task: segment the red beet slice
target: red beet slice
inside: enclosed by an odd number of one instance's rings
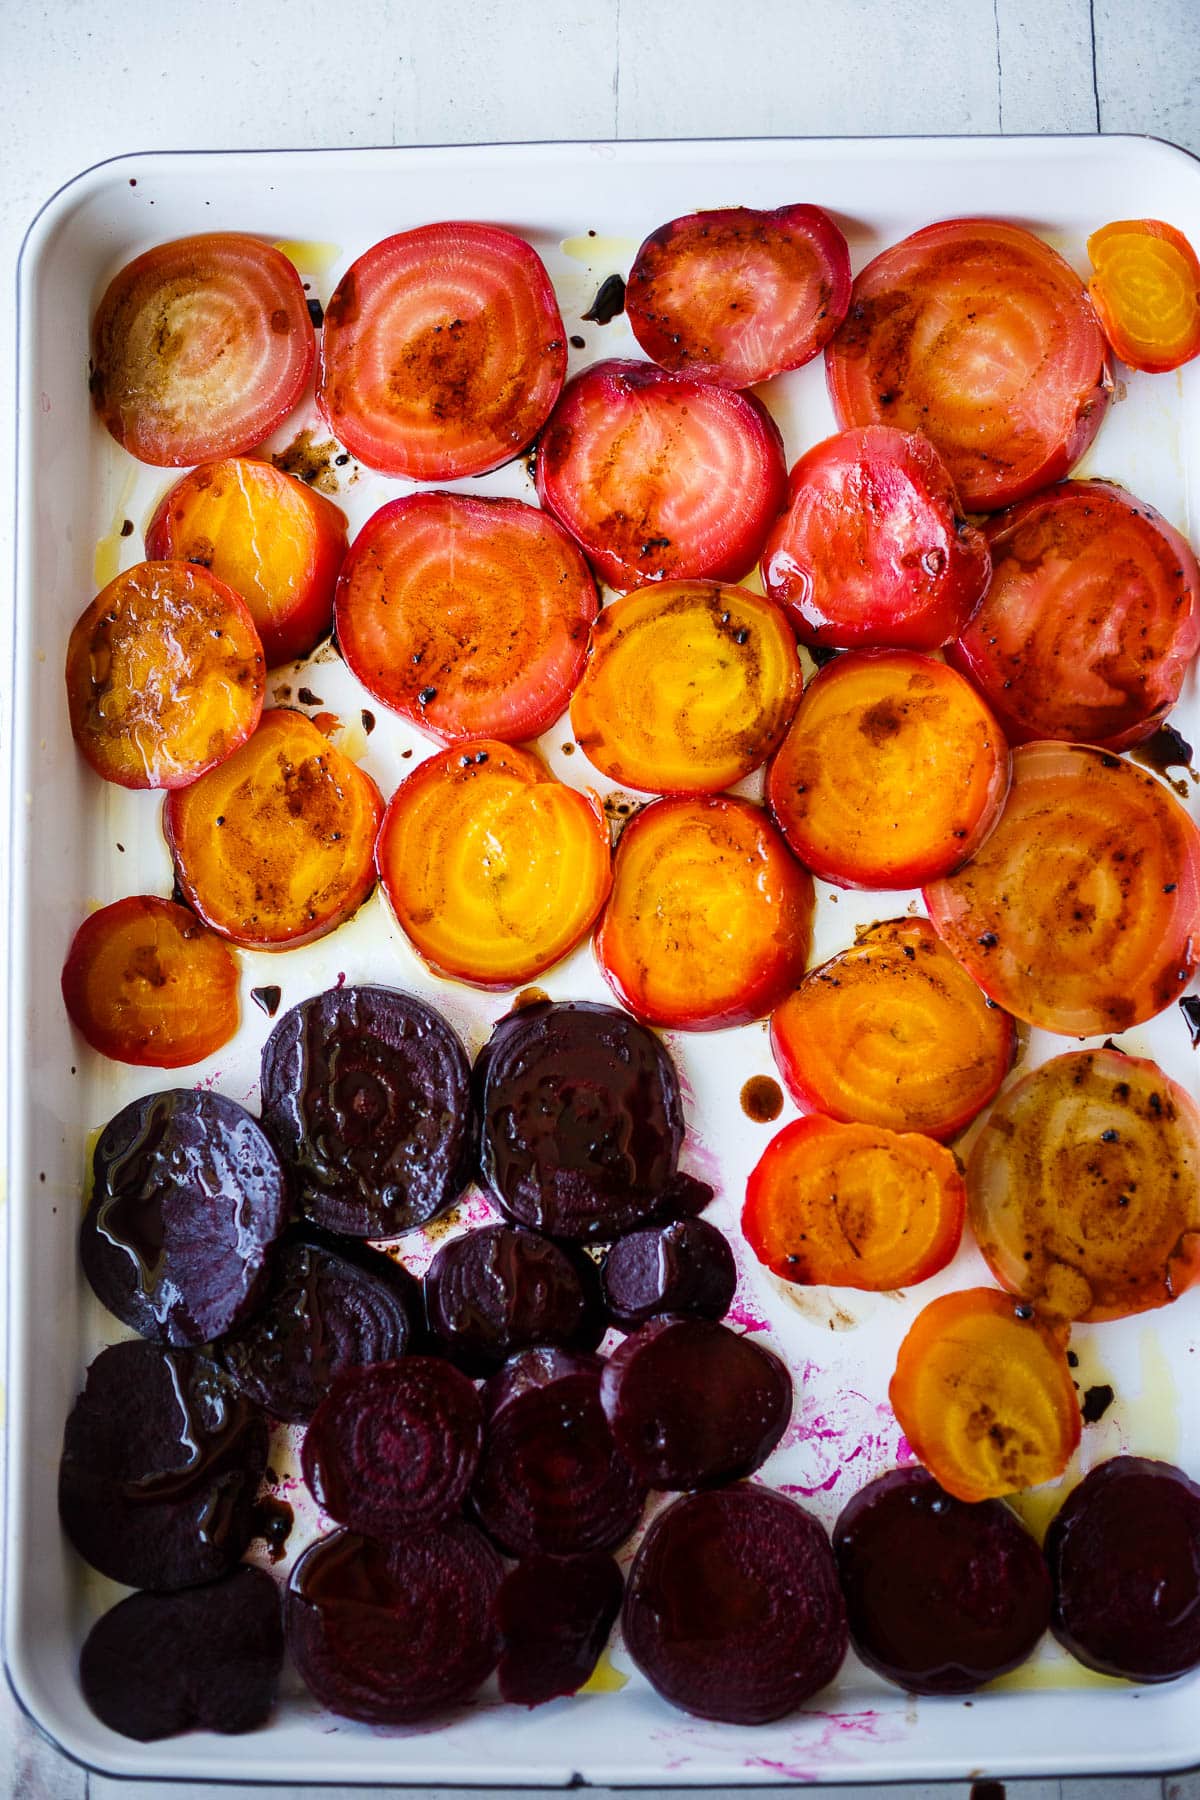
[[[590,1002],[545,1003],[524,1008],[501,1019],[476,1061],[475,1080],[482,1118],[481,1179],[507,1213],[519,1222],[568,1239],[610,1238],[646,1222],[699,1212],[712,1196],[710,1187],[676,1171],[685,1128],[678,1079],[671,1060],[657,1037],[621,1010]]]
[[[891,1681],[917,1694],[963,1694],[1020,1665],[1031,1655],[1050,1621],[1050,1578],[1039,1546],[1009,1507],[996,1499],[970,1505],[952,1497],[922,1468],[891,1470],[851,1498],[835,1526],[833,1541],[853,1645],[861,1660]]]
[[[772,1351],[712,1320],[669,1315],[652,1319],[627,1338],[604,1366],[600,1397],[620,1453],[648,1486],[668,1490],[710,1486],[744,1476],[759,1468],[780,1441],[792,1411],[792,1379],[786,1365]]]
[[[652,1523],[630,1571],[623,1612],[624,1641],[637,1665],[664,1699],[692,1714],[729,1723],[762,1724],[785,1715],[834,1679],[848,1647],[845,1612],[830,1543],[817,1520],[788,1497],[760,1486],[738,1485],[718,1492],[690,1495],[673,1503]]]
[[[738,1278],[732,1250],[720,1230],[701,1218],[686,1218],[659,1228],[643,1229],[621,1238],[610,1248],[601,1267],[601,1280],[607,1313],[620,1330],[632,1331],[652,1317],[665,1313],[685,1313],[716,1320],[724,1316],[732,1303]]]
[[[472,1381],[444,1360],[427,1356],[410,1356],[401,1361],[351,1371],[339,1377],[314,1413],[303,1442],[302,1461],[304,1477],[319,1505],[338,1522],[371,1537],[389,1537],[442,1524],[460,1510],[478,1466],[483,1440],[483,1408]]]
[[[1070,1495],[1049,1527],[1045,1548],[1055,1592],[1051,1625],[1055,1637],[1084,1665],[1105,1674],[1143,1682],[1169,1681],[1200,1665],[1200,1487],[1178,1468],[1165,1462],[1121,1455],[1096,1466]]]
[[[353,1237],[394,1237],[428,1221],[456,1200],[472,1175],[475,1138],[468,1061],[456,1035],[439,1013],[416,997],[381,987],[342,987],[304,1001],[281,1018],[264,1046],[262,1062],[262,1120],[294,1177],[300,1207],[316,1224]]]
[[[440,1350],[465,1372],[476,1377],[490,1374],[512,1355],[539,1343],[579,1350],[594,1350],[604,1332],[604,1318],[595,1263],[581,1251],[557,1244],[535,1231],[496,1223],[444,1244],[435,1256],[424,1279],[428,1323]]]
[[[505,1577],[498,1594],[497,1614],[503,1647],[498,1672],[500,1692],[505,1701],[532,1706],[577,1692],[592,1675],[621,1607],[623,1580],[619,1567],[609,1553],[596,1551],[571,1557],[535,1555],[524,1558]]]
[[[260,1569],[244,1566],[216,1583],[176,1594],[133,1594],[105,1613],[88,1634],[80,1657],[80,1678],[85,1700],[104,1724],[126,1736],[146,1743],[198,1728],[234,1735],[264,1726],[272,1710],[283,1659],[283,1637],[279,1593],[272,1578]]]
[[[94,1190],[82,1227],[80,1249],[85,1274],[104,1306],[145,1337],[178,1345],[205,1345],[251,1312],[266,1281],[268,1252],[288,1220],[289,1196],[278,1158],[256,1119],[222,1094],[181,1089],[159,1092],[131,1102],[108,1123],[94,1148]]]
[[[495,1614],[496,1595],[504,1572],[500,1558],[481,1532],[469,1524],[458,1521],[404,1540],[381,1543],[344,1531],[313,1543],[295,1565],[285,1597],[285,1631],[289,1651],[304,1682],[320,1702],[339,1714],[378,1725],[421,1720],[469,1697],[494,1669],[501,1649]]]
[[[134,1587],[171,1591],[215,1580],[235,1566],[254,1533],[254,1499],[267,1464],[267,1424],[234,1389],[226,1376],[205,1357],[140,1341],[129,1341],[104,1349],[88,1369],[85,1386],[67,1419],[59,1478],[59,1509],[64,1531],[79,1553],[105,1576]]]
[[[538,1550],[561,1556],[620,1545],[639,1521],[646,1488],[618,1452],[600,1402],[601,1358],[545,1347],[523,1351],[488,1381],[484,1393],[486,1416],[485,1449],[472,1494],[477,1516],[488,1533],[508,1553],[519,1556]]]

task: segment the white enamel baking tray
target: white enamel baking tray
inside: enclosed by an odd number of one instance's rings
[[[279,956],[243,955],[243,1028],[224,1053],[178,1076],[122,1069],[90,1053],[67,1026],[58,975],[71,935],[89,910],[124,894],[172,887],[156,797],[106,786],[76,756],[66,724],[61,674],[68,629],[103,580],[142,557],[142,532],[171,475],[134,465],[92,418],[86,385],[89,316],[114,270],[156,241],[200,230],[233,227],[288,242],[314,297],[324,299],[351,258],[385,234],[440,217],[478,217],[511,226],[535,243],[553,274],[568,331],[587,340],[571,361],[638,352],[623,318],[603,327],[580,323],[602,277],[625,269],[649,228],[698,207],[816,201],[839,216],[858,268],[881,246],[936,218],[967,213],[1015,217],[1050,239],[1082,270],[1085,235],[1108,218],[1162,216],[1200,243],[1200,163],[1161,143],[1131,137],[623,144],[129,157],[87,171],[50,201],[28,234],[20,272],[19,534],[11,846],[13,864],[10,1195],[9,1464],[5,1652],[21,1703],[68,1754],[111,1773],[162,1777],[496,1784],[736,1783],[1164,1769],[1200,1760],[1200,1682],[1140,1690],[1089,1675],[1049,1645],[1026,1670],[967,1700],[913,1700],[848,1661],[836,1685],[795,1716],[758,1730],[689,1720],[655,1697],[615,1642],[597,1690],[526,1713],[487,1697],[445,1722],[409,1731],[373,1729],[325,1715],[291,1681],[269,1729],[232,1740],[204,1733],[143,1747],[105,1731],[80,1699],[75,1658],[89,1623],[119,1592],[84,1568],[59,1535],[54,1492],[63,1421],[91,1355],[124,1333],[94,1302],[77,1269],[75,1238],[91,1135],[127,1099],[161,1086],[201,1081],[255,1107],[258,1053],[270,1023],[247,997],[255,984],[280,983],[284,1008],[344,977],[413,988],[435,998],[475,1052],[509,1001],[429,977],[374,896],[353,921],[316,945]],[[987,1278],[969,1242],[946,1273],[906,1297],[781,1289],[744,1252],[735,1322],[764,1336],[789,1359],[798,1387],[792,1427],[759,1478],[788,1489],[830,1524],[851,1492],[908,1454],[885,1399],[896,1348],[916,1308],[939,1292]],[[1161,1313],[1075,1332],[1080,1388],[1110,1382],[1117,1396],[1102,1421],[1086,1430],[1078,1470],[1121,1449],[1171,1458],[1200,1473],[1200,1290]],[[1082,471],[1121,479],[1195,539],[1200,522],[1200,363],[1177,376],[1127,378]],[[667,1034],[686,1084],[691,1165],[720,1186],[712,1216],[734,1234],[745,1176],[776,1127],[750,1124],[738,1106],[744,1079],[773,1071],[764,1026],[706,1035]],[[388,792],[429,746],[374,704],[327,647],[305,668],[277,672],[268,695],[298,701],[303,686],[344,721],[343,743]],[[768,388],[790,460],[833,428],[820,362]],[[912,895],[840,895],[822,888],[814,959],[851,942],[855,924],[918,909]],[[1157,1058],[1195,1092],[1197,1063],[1176,1008],[1120,1042]],[[403,486],[345,464],[331,470],[352,529]],[[541,982],[552,997],[608,997],[585,946]],[[587,767],[564,720],[540,741],[557,773],[577,785],[611,786]],[[282,1442],[272,1465],[297,1511],[292,1551],[316,1529]],[[534,497],[520,462],[465,488]],[[308,402],[272,443],[281,448],[318,424]],[[1018,1071],[1068,1046],[1034,1033]],[[1027,1499],[1030,1522],[1045,1523],[1063,1490]],[[1175,720],[1190,738],[1200,720],[1191,688]],[[418,1270],[432,1249],[417,1233],[401,1249]],[[451,1228],[483,1215],[476,1196]],[[379,722],[368,738],[359,711],[366,704]]]

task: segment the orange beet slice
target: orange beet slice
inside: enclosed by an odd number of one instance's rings
[[[1114,351],[1129,367],[1148,372],[1171,371],[1200,355],[1200,260],[1188,239],[1176,228],[1160,220],[1144,219],[1109,223],[1088,238],[1087,251],[1095,272],[1087,288]]]

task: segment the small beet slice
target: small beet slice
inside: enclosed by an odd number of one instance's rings
[[[818,1521],[788,1497],[758,1486],[737,1485],[718,1492],[690,1495],[673,1503],[651,1524],[630,1572],[623,1611],[624,1641],[638,1666],[665,1700],[698,1716],[736,1724],[762,1724],[785,1715],[834,1679],[848,1648],[845,1611],[830,1543]]]
[[[435,1255],[424,1280],[427,1319],[440,1351],[471,1376],[488,1375],[515,1353],[539,1343],[586,1351],[595,1349],[604,1331],[604,1317],[595,1265],[585,1254],[522,1227],[496,1223],[445,1244]]]
[[[785,1364],[773,1353],[713,1320],[667,1315],[649,1320],[621,1344],[603,1367],[601,1400],[619,1452],[649,1487],[669,1490],[710,1486],[750,1474],[763,1463],[782,1438],[792,1410],[792,1378]]]
[[[487,1417],[485,1449],[473,1492],[475,1511],[486,1531],[505,1551],[518,1556],[537,1550],[558,1556],[618,1546],[636,1526],[645,1497],[645,1488],[616,1447],[600,1401],[602,1359],[547,1347],[528,1350],[510,1360],[487,1384],[484,1397]]]
[[[468,1523],[458,1521],[408,1538],[382,1543],[346,1531],[315,1541],[294,1566],[285,1599],[285,1628],[288,1650],[304,1682],[319,1701],[341,1715],[375,1724],[401,1723],[425,1718],[469,1697],[494,1669],[501,1650],[495,1615],[496,1594],[504,1573],[502,1561],[482,1533]]]
[[[80,1234],[83,1269],[99,1299],[120,1319],[147,1338],[182,1345],[205,1345],[251,1312],[266,1282],[268,1253],[288,1221],[289,1195],[280,1162],[257,1120],[235,1102],[218,1093],[177,1089],[152,1094],[131,1102],[104,1127],[93,1154],[94,1188]]]
[[[456,1035],[439,1013],[416,997],[381,987],[340,987],[305,1001],[279,1019],[264,1047],[262,1061],[262,1112],[264,1125],[293,1174],[300,1208],[319,1225],[353,1237],[393,1237],[427,1222],[457,1199],[469,1179],[476,1143],[468,1061]]]
[[[255,1495],[267,1461],[267,1427],[212,1361],[195,1354],[134,1340],[107,1347],[93,1362],[65,1426],[58,1492],[60,1517],[67,1536],[81,1555],[104,1575],[131,1586],[171,1591],[218,1579],[235,1566],[253,1534]]]
[[[483,1411],[477,1390],[468,1378],[441,1358],[411,1355],[403,1360],[350,1371],[338,1378],[314,1413],[303,1442],[302,1463],[305,1479],[318,1504],[338,1522],[374,1538],[389,1538],[439,1525],[458,1513],[478,1466],[483,1440]]]
[[[1049,1576],[1040,1548],[1012,1510],[997,1499],[971,1504],[954,1499],[924,1469],[896,1469],[870,1483],[847,1503],[834,1529],[833,1540],[854,1649],[866,1664],[913,1694],[963,1694],[1019,1666],[1031,1655],[1049,1623],[1051,1592]]]
[[[91,1630],[80,1654],[80,1678],[84,1696],[94,1713],[111,1729],[145,1743],[197,1728],[235,1735],[263,1726],[271,1713],[283,1659],[283,1636],[279,1592],[271,1576],[259,1569],[243,1565],[217,1583],[175,1594],[135,1593],[107,1611]]]
[[[692,1314],[715,1320],[723,1317],[732,1303],[737,1281],[736,1265],[729,1243],[717,1228],[705,1220],[693,1217],[671,1222],[666,1226],[636,1231],[618,1240],[608,1252],[600,1269],[605,1304],[610,1318],[621,1330],[634,1330],[659,1313]]]
[[[621,1607],[624,1578],[610,1553],[596,1551],[571,1557],[530,1555],[506,1574],[497,1598],[497,1614],[502,1642],[498,1676],[501,1695],[507,1702],[532,1706],[577,1692],[592,1675]]]

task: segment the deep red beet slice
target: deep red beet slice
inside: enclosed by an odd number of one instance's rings
[[[303,1442],[303,1475],[319,1505],[334,1519],[365,1535],[385,1538],[442,1524],[460,1510],[478,1466],[483,1440],[483,1408],[474,1383],[449,1363],[437,1357],[411,1356],[403,1360],[350,1371],[338,1378],[314,1413]]]
[[[605,1324],[596,1266],[586,1254],[520,1227],[497,1223],[448,1242],[436,1254],[424,1279],[428,1324],[439,1349],[468,1374],[481,1377],[494,1371],[513,1354],[539,1343],[590,1351],[600,1342]]]
[[[501,1696],[510,1702],[532,1706],[577,1692],[592,1675],[622,1604],[623,1577],[610,1553],[595,1551],[570,1557],[533,1555],[524,1558],[505,1577],[498,1594],[497,1613],[502,1642],[498,1676]]]
[[[260,1569],[243,1566],[216,1583],[174,1594],[134,1593],[102,1616],[86,1638],[80,1658],[80,1678],[85,1700],[103,1723],[119,1733],[146,1743],[197,1728],[235,1735],[265,1725],[273,1706],[283,1659],[283,1637],[279,1592],[272,1578]]]
[[[502,1561],[482,1533],[468,1523],[458,1522],[386,1544],[343,1531],[313,1543],[295,1565],[286,1593],[284,1617],[288,1650],[304,1682],[320,1702],[343,1716],[378,1724],[421,1720],[469,1697],[494,1669],[501,1649],[495,1613],[496,1594],[504,1573]]]
[[[665,1226],[640,1230],[619,1239],[609,1250],[600,1269],[605,1306],[612,1322],[625,1331],[634,1330],[652,1317],[665,1313],[685,1313],[716,1320],[723,1317],[732,1303],[738,1275],[732,1251],[724,1235],[706,1220],[693,1217],[675,1221]]]
[[[646,1488],[616,1449],[600,1400],[601,1358],[545,1347],[522,1352],[490,1379],[485,1388],[486,1434],[484,1451],[473,1492],[475,1511],[482,1525],[502,1548],[517,1557],[537,1550],[562,1555],[618,1546],[639,1521]]]
[[[130,1102],[103,1129],[93,1155],[94,1189],[81,1231],[80,1250],[85,1274],[101,1301],[123,1322],[150,1339],[181,1345],[202,1345],[222,1334],[251,1311],[266,1281],[268,1252],[288,1220],[289,1196],[278,1158],[258,1122],[237,1103],[218,1093],[171,1089]]]
[[[792,1380],[786,1365],[773,1352],[715,1321],[670,1314],[650,1320],[625,1340],[603,1367],[601,1400],[620,1453],[648,1486],[668,1490],[710,1486],[749,1474],[763,1463],[781,1439],[792,1409]]]
[[[963,1694],[1020,1665],[1031,1655],[1049,1623],[1051,1592],[1049,1575],[1039,1546],[1011,1509],[996,1499],[973,1504],[954,1499],[922,1468],[891,1470],[851,1498],[835,1526],[833,1541],[855,1651],[867,1665],[914,1694]]]
[[[1200,1665],[1200,1487],[1173,1464],[1121,1455],[1096,1466],[1071,1493],[1050,1525],[1044,1546],[1055,1590],[1051,1626],[1056,1638],[1085,1666],[1109,1675],[1144,1682],[1169,1681]]]
[[[475,1138],[468,1061],[456,1034],[438,1012],[414,996],[379,987],[342,987],[306,1000],[279,1019],[264,1047],[262,1061],[262,1121],[292,1173],[300,1207],[309,1218],[332,1231],[355,1237],[393,1237],[425,1223],[458,1199],[473,1169]]]
[[[63,1528],[76,1549],[103,1574],[130,1586],[169,1591],[215,1580],[235,1566],[254,1533],[254,1499],[266,1466],[268,1441],[265,1422],[234,1389],[225,1374],[205,1357],[140,1341],[128,1341],[103,1350],[88,1369],[86,1383],[66,1422],[59,1480],[59,1507]]]
[[[737,1485],[720,1491],[685,1496],[654,1519],[629,1573],[623,1612],[624,1641],[633,1659],[658,1692],[671,1703],[698,1716],[737,1724],[760,1724],[784,1716],[835,1678],[848,1646],[845,1613],[831,1547],[821,1524],[787,1496],[759,1486]]]

